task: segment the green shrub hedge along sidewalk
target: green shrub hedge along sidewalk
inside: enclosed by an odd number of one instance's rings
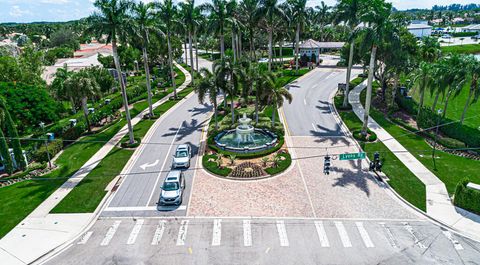
[[[480,215],[480,191],[466,186],[470,181],[467,177],[457,184],[455,192],[454,204],[459,207],[477,214]]]
[[[0,188],[0,202],[2,206],[2,211],[0,211],[0,218],[2,221],[0,224],[0,238],[6,234],[25,218],[67,180],[71,176],[76,172],[108,141],[127,123],[124,119],[120,120],[111,124],[107,125],[104,129],[97,133],[83,137],[75,143],[67,147],[55,162],[59,168],[46,175],[41,176],[34,180],[28,180],[6,187]],[[134,104],[131,113],[132,117],[135,116],[148,106],[145,100]],[[153,97],[158,98],[167,95],[167,93],[160,93]],[[186,80],[183,74],[178,76],[182,81]]]

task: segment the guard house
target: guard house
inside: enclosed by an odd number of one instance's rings
[[[319,61],[319,55],[324,52],[328,51],[337,50],[341,49],[344,45],[346,43],[342,42],[320,42],[310,39],[308,39],[300,44],[299,47],[299,54],[300,58],[307,56],[308,58],[312,58],[312,54],[314,54],[317,64]]]

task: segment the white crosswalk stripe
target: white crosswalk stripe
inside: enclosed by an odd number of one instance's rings
[[[413,228],[408,222],[404,222],[403,224],[405,229],[410,233],[414,240],[415,245],[422,249],[426,249],[427,247],[421,242],[413,229]]]
[[[212,246],[219,246],[221,242],[221,219],[215,219],[214,221],[212,237]]]
[[[461,250],[465,249],[463,247],[457,240],[453,238],[453,236],[451,232],[447,230],[443,230],[442,232],[447,238],[448,239],[452,242],[453,245],[456,250]]]
[[[135,224],[131,232],[127,241],[128,246],[129,245],[134,244],[139,233],[143,225],[144,221],[144,219],[138,219],[135,223]]]
[[[252,246],[252,242],[251,225],[251,221],[249,220],[243,220],[243,228],[244,242],[244,246]]]
[[[89,231],[85,233],[80,239],[77,244],[83,245],[84,243],[85,245],[93,233],[93,231]]]
[[[384,222],[380,222],[379,224],[381,225],[384,230],[386,237],[390,244],[393,248],[398,248],[398,246],[397,242],[394,237],[392,232],[391,232],[390,228],[387,227]]]
[[[336,227],[341,240],[344,247],[347,248],[352,247],[352,245],[350,239],[344,226],[342,222],[338,221],[335,221],[334,223]]]
[[[165,230],[165,225],[166,221],[165,220],[161,220],[157,226],[152,240],[151,245],[158,245],[162,238]]]
[[[370,237],[363,225],[363,222],[355,222],[358,232],[359,232],[364,243],[367,248],[371,248],[375,246],[374,245],[373,242],[372,242]]]
[[[176,245],[178,246],[182,246],[185,245],[185,242],[187,234],[189,220],[182,220],[181,223],[181,225],[179,229]]]
[[[106,234],[100,245],[102,246],[106,246],[108,245],[115,234],[118,228],[122,221],[120,220],[118,220],[114,222],[114,223],[109,229]]]
[[[322,248],[323,247],[330,247],[330,244],[322,221],[314,221],[315,225],[320,242]]]
[[[276,223],[277,229],[279,236],[280,242],[280,246],[289,246],[289,242],[286,230],[285,224],[283,220],[278,220]]]

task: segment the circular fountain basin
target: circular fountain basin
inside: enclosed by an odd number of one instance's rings
[[[245,130],[249,132],[245,134],[237,130],[240,128],[224,131],[218,134],[214,139],[217,146],[223,150],[239,153],[248,153],[260,151],[272,148],[276,145],[278,136],[268,130],[253,128]]]

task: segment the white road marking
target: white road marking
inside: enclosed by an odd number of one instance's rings
[[[140,168],[145,171],[146,168],[152,167],[156,166],[159,162],[158,158],[157,160],[154,161],[156,162],[150,163],[152,164],[147,163],[140,165]]]
[[[391,232],[390,228],[387,227],[384,222],[382,222],[378,223],[382,226],[385,231],[386,235],[387,235],[387,239],[392,247],[397,248],[398,248],[398,245],[394,237],[392,232]]]
[[[289,242],[286,230],[285,225],[283,220],[277,220],[276,224],[278,233],[279,234],[280,246],[289,246]]]
[[[307,105],[306,99],[304,99],[304,105]]]
[[[189,220],[182,220],[181,223],[181,225],[179,229],[177,241],[176,245],[178,246],[182,246],[185,245],[185,242],[187,234]]]
[[[144,219],[137,219],[133,228],[131,232],[127,241],[128,246],[129,245],[134,244],[139,233],[143,225],[144,221]]]
[[[113,237],[122,221],[120,220],[116,220],[113,225],[109,228],[105,236],[100,245],[103,246],[107,246]]]
[[[161,240],[163,236],[163,234],[165,230],[165,225],[166,221],[165,220],[161,220],[160,222],[159,220],[159,224],[156,229],[152,240],[151,245],[158,245]]]
[[[313,126],[314,131],[318,132],[318,131],[315,125],[314,124],[313,122],[312,124],[312,128]]]
[[[408,224],[410,223],[404,222],[403,224],[405,229],[411,234],[414,240],[415,245],[416,245],[420,248],[425,249],[427,248],[418,238],[413,229],[411,225]]]
[[[454,246],[456,250],[462,250],[464,249],[462,245],[455,239],[453,237],[452,233],[450,231],[446,230],[442,231],[442,233],[451,241]]]
[[[169,158],[169,155],[174,143],[176,140],[179,132],[182,127],[182,124],[181,124],[175,134],[175,136],[174,136],[167,152],[165,155],[165,158],[159,173],[158,174],[154,185],[151,193],[147,202],[146,206],[149,206],[150,202],[157,187],[161,174],[162,173],[166,163]]]
[[[374,246],[373,242],[372,242],[370,237],[363,225],[363,222],[355,222],[357,229],[359,232],[364,243],[367,248],[373,248]]]
[[[244,246],[252,246],[252,242],[251,227],[251,221],[249,220],[243,220],[243,226],[244,242]]]
[[[322,221],[314,221],[317,232],[321,245],[321,247],[330,247],[329,241],[327,235],[325,231],[324,226]]]
[[[219,246],[221,242],[221,219],[214,219],[213,231],[212,236],[212,246]]]
[[[336,227],[343,245],[345,248],[352,247],[352,245],[346,230],[342,222],[338,221],[335,221],[334,223]]]
[[[108,207],[103,210],[104,211],[153,211],[151,210],[157,211],[157,207],[155,206],[150,206],[148,207]]]
[[[86,244],[89,239],[93,233],[93,231],[89,231],[85,233],[81,238],[77,244],[83,245],[81,244]]]

